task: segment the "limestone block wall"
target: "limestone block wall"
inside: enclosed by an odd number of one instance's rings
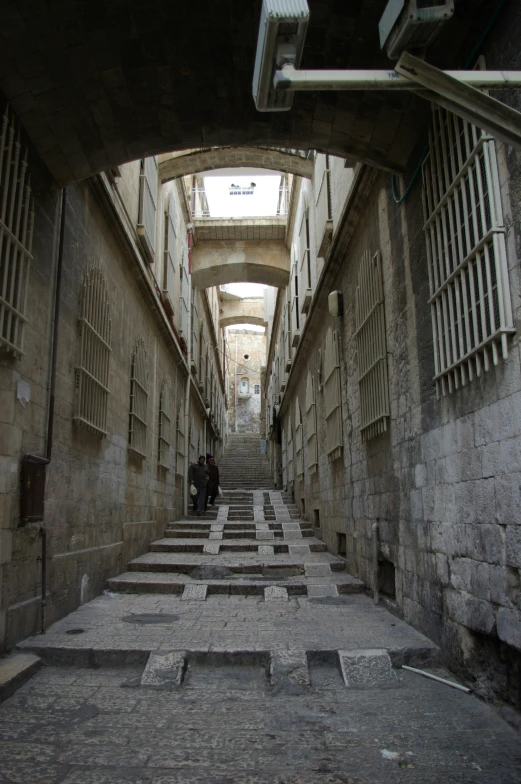
[[[389,178],[383,174],[375,177],[345,246],[337,246],[339,263],[325,290],[319,290],[291,370],[281,408],[282,424],[287,430],[290,419],[294,428],[296,397],[303,411],[308,370],[317,381],[318,470],[291,484],[297,505],[304,499],[306,515],[320,523],[324,540],[332,552],[345,552],[348,570],[373,588],[372,523],[380,522],[379,566],[384,600],[392,603],[404,617],[439,643],[450,665],[461,666],[498,693],[519,705],[518,676],[521,663],[520,512],[519,491],[521,472],[521,372],[518,333],[510,338],[508,358],[453,394],[437,399],[434,383],[433,344],[420,182],[416,185],[405,205],[399,209],[391,199]],[[380,251],[382,259],[389,381],[390,415],[388,431],[363,443],[361,436],[357,345],[355,333],[355,294],[361,258],[365,250]],[[324,393],[319,389],[327,328],[335,329],[340,337],[343,445],[342,455],[332,462],[326,454]],[[499,148],[499,155],[509,258],[509,283],[514,312],[519,314],[519,205],[508,193],[521,183],[518,165]],[[338,319],[328,313],[327,294],[337,288],[344,296],[344,318]]]

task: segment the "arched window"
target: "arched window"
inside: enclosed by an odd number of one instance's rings
[[[245,395],[249,393],[249,379],[245,377],[243,377],[240,382],[239,389],[240,395],[244,394]]]
[[[76,409],[74,421],[99,437],[105,437],[107,433],[107,422],[109,366],[111,350],[111,328],[110,307],[104,274],[99,267],[93,267],[84,278],[81,312],[79,321],[80,337],[80,352],[79,361],[76,371]]]
[[[130,404],[129,421],[129,436],[128,449],[146,458],[147,415],[148,393],[148,379],[146,349],[143,339],[139,338],[136,343],[135,349],[132,357],[131,372]]]
[[[303,425],[300,405],[297,397],[296,401],[295,420],[295,439],[296,461],[296,466],[297,478],[303,478],[304,472],[304,462],[303,439]]]
[[[306,426],[307,448],[307,466],[310,474],[318,469],[318,457],[317,426],[316,403],[315,384],[311,372],[308,372],[306,391]]]
[[[334,460],[341,456],[343,448],[342,413],[341,404],[340,361],[339,359],[338,338],[336,332],[329,328],[326,335],[326,339],[324,363],[324,384],[326,427],[326,448],[329,459]]]
[[[171,420],[171,413],[170,392],[166,378],[162,385],[160,394],[159,407],[158,445],[158,464],[166,469],[170,469]]]

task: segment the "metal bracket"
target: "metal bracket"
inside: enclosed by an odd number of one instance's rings
[[[402,90],[411,91],[425,99],[438,104],[455,114],[485,130],[509,144],[521,147],[521,113],[484,93],[480,90],[521,88],[521,71],[483,71],[477,70],[443,71],[404,51],[396,66],[396,70],[298,70],[288,63],[275,72],[273,84],[276,90],[299,91]]]

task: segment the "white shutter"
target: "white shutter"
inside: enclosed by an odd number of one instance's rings
[[[176,303],[176,297],[178,294],[179,277],[176,265],[175,253],[176,249],[176,236],[175,223],[176,219],[175,204],[172,194],[170,194],[167,211],[165,213],[165,231],[164,236],[165,240],[164,255],[163,296],[174,312],[177,310]]]
[[[324,383],[326,426],[326,437],[327,453],[332,461],[341,455],[343,447],[342,424],[341,397],[340,367],[339,363],[338,338],[336,333],[329,327],[326,337],[326,341],[324,365]]]
[[[317,469],[318,463],[317,421],[316,408],[315,385],[311,372],[308,372],[306,391],[306,427],[307,449],[307,467],[311,472]]]
[[[154,261],[156,245],[156,219],[158,184],[158,170],[157,157],[153,156],[142,160],[141,165],[138,218],[137,231],[147,258],[150,263]]]

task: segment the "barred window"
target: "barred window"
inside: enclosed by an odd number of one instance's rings
[[[3,115],[0,133],[0,348],[17,357],[24,355],[24,329],[26,321],[26,304],[33,237],[34,211],[31,189],[30,176],[27,170],[27,151],[21,144],[14,117],[9,118],[7,109]]]
[[[161,388],[159,406],[158,448],[158,464],[165,469],[170,469],[171,408],[170,403],[170,392],[167,381],[164,380]]]
[[[385,325],[384,296],[381,260],[379,251],[372,256],[367,250],[361,260],[355,299],[355,332],[357,344],[358,370],[358,380],[360,399],[360,422],[362,443],[386,431],[390,414],[389,405],[386,329]]]
[[[179,279],[176,264],[176,221],[175,202],[172,194],[170,194],[166,211],[165,210],[164,241],[163,280],[163,296],[174,313],[177,309],[177,301],[179,298]]]
[[[284,428],[282,428],[282,439],[281,437],[282,445],[281,451],[282,453],[282,481],[283,487],[287,487],[288,480],[287,467],[287,444],[286,433]]]
[[[507,335],[514,331],[511,310],[504,225],[495,141],[483,131],[439,107],[433,107],[433,120],[430,136],[430,153],[423,166],[423,200],[429,276],[431,313],[434,339],[435,378],[438,397],[454,391],[508,356]]]
[[[147,417],[148,391],[148,379],[146,349],[143,339],[139,338],[136,344],[132,358],[131,371],[131,381],[129,427],[129,439],[128,448],[142,457],[146,457]]]
[[[184,402],[181,402],[177,408],[176,423],[176,473],[179,475],[184,477],[185,469],[185,448],[184,415]]]
[[[306,390],[306,427],[307,449],[307,465],[308,469],[311,473],[317,470],[318,466],[318,452],[317,429],[316,401],[315,384],[311,372],[308,372]]]
[[[336,332],[329,328],[326,335],[324,366],[324,383],[326,426],[326,448],[330,460],[334,460],[341,456],[343,449],[341,394],[340,367],[338,343],[338,337]]]
[[[295,441],[296,463],[296,468],[297,478],[301,479],[304,474],[304,461],[303,438],[303,425],[300,405],[297,397],[296,403],[295,420]]]
[[[109,391],[109,366],[111,351],[111,314],[105,277],[101,269],[95,265],[86,275],[83,284],[81,311],[79,322],[80,342],[79,361],[76,371],[76,404],[73,419],[77,424],[101,438],[107,436],[107,415]]]
[[[294,452],[293,433],[292,429],[291,418],[288,423],[287,448],[287,478],[288,484],[294,482]]]
[[[148,261],[153,262],[154,260],[156,244],[156,219],[158,184],[158,170],[157,157],[154,156],[146,158],[141,161],[141,166],[137,231],[144,251]]]

